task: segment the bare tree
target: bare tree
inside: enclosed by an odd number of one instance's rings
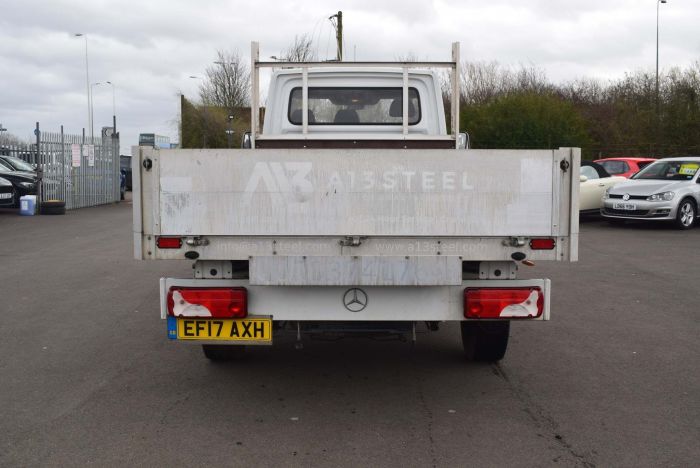
[[[28,143],[15,135],[11,133],[5,131],[0,133],[0,145],[15,146],[20,146],[25,145]]]
[[[248,106],[250,94],[249,86],[250,74],[249,67],[238,52],[234,50],[229,52],[217,51],[217,61],[206,69],[205,74],[206,78],[200,87],[200,97],[204,106],[216,106],[228,108],[232,112],[241,107]]]
[[[284,61],[296,62],[317,61],[317,54],[313,47],[313,42],[312,37],[307,34],[303,34],[299,36],[295,35],[294,43],[280,55],[280,59]]]
[[[395,61],[400,62],[416,62],[420,61],[417,55],[412,51],[409,51],[405,54],[399,54],[395,55]]]

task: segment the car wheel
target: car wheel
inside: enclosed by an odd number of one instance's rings
[[[43,215],[64,215],[66,211],[65,206],[65,202],[61,200],[48,200],[41,203],[40,208],[40,213]]]
[[[501,360],[504,356],[507,348],[509,336],[510,325],[510,321],[492,321],[488,322],[470,321],[461,321],[461,329],[462,341],[465,355],[468,360],[483,362],[492,362]]]
[[[245,355],[245,345],[201,345],[206,358],[212,361],[218,362],[233,361],[242,359]]]
[[[697,213],[697,210],[695,204],[692,200],[686,198],[681,201],[678,207],[676,217],[675,224],[677,228],[682,230],[689,229],[694,226]]]

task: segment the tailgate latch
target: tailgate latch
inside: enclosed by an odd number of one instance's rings
[[[340,240],[339,243],[342,246],[360,246],[364,238],[359,236],[345,236],[345,238]]]
[[[511,237],[507,239],[505,239],[501,242],[504,246],[517,247],[521,247],[525,245],[525,238],[523,237]]]
[[[190,246],[205,246],[209,244],[209,240],[205,238],[200,236],[196,236],[194,237],[190,237],[186,239],[185,243]]]

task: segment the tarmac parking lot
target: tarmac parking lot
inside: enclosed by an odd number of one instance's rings
[[[405,343],[349,339],[338,342],[308,342],[298,351],[291,340],[279,340],[274,347],[257,347],[244,362],[223,365],[207,362],[198,346],[169,343],[158,310],[158,277],[192,275],[190,262],[140,262],[132,259],[131,204],[123,203],[72,211],[64,216],[21,217],[9,209],[0,212],[0,466],[79,465],[199,466],[204,465],[251,466],[692,466],[700,461],[700,228],[682,232],[659,225],[612,226],[596,218],[581,223],[580,262],[572,264],[541,263],[521,270],[521,277],[550,277],[553,283],[551,322],[513,324],[507,357],[496,366],[463,362],[458,326],[443,326],[439,332],[420,334],[414,348]]]

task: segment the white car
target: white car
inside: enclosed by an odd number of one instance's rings
[[[602,215],[612,221],[623,221],[627,219],[666,221],[674,222],[678,229],[689,229],[696,224],[700,202],[700,156],[661,159],[646,167],[624,183],[606,192]]]
[[[586,161],[582,161],[580,171],[579,213],[583,214],[599,214],[603,204],[603,197],[607,189],[627,180],[625,177],[616,176],[612,176],[600,165],[596,163]]]

